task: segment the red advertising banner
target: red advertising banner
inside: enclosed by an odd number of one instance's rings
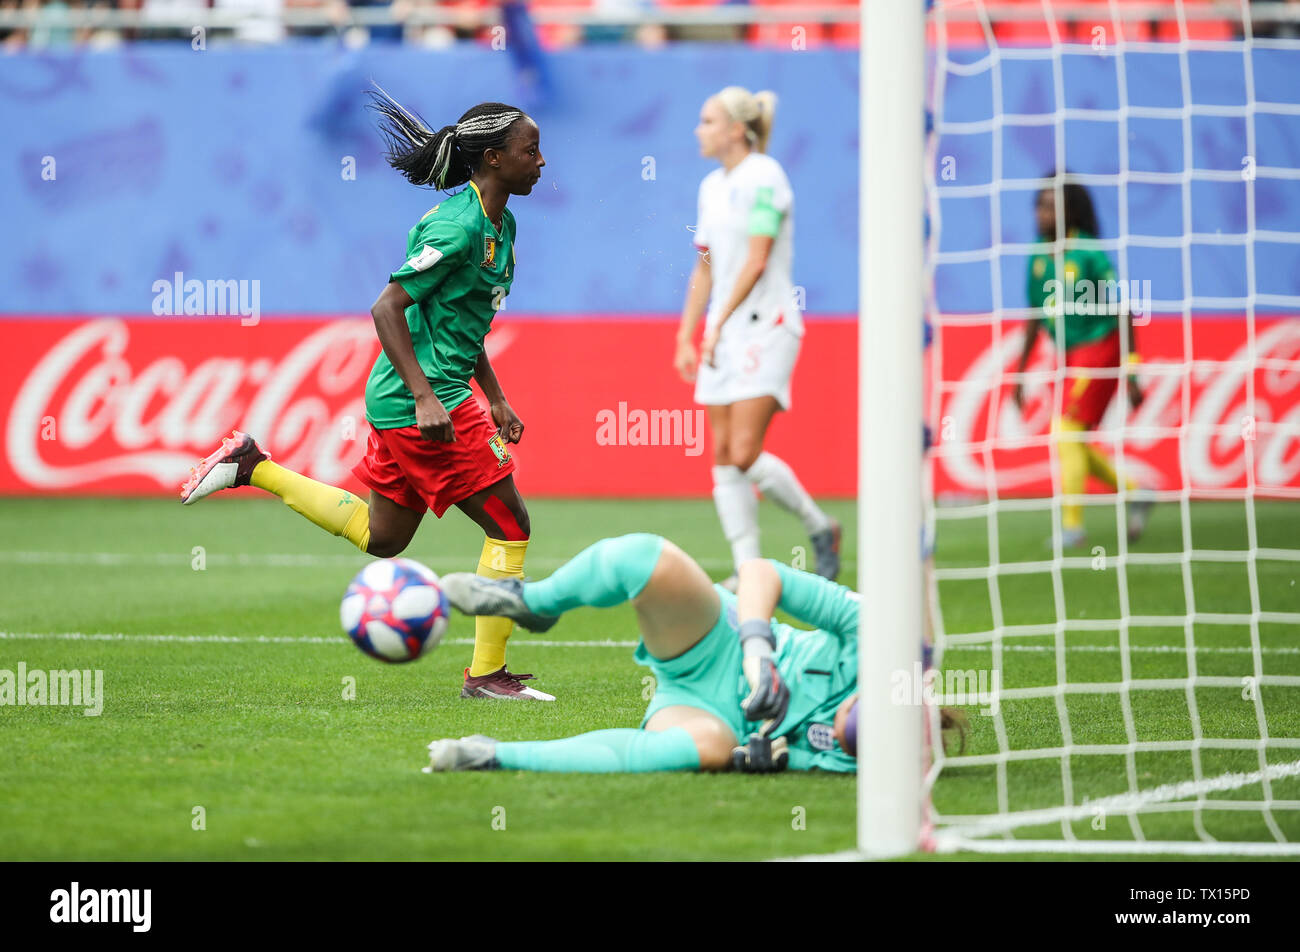
[[[190,467],[236,427],[251,433],[284,465],[331,484],[362,489],[348,472],[365,448],[364,385],[379,347],[370,319],[277,318],[242,327],[238,319],[6,319],[6,348],[0,355],[0,418],[3,422],[0,493],[176,494]],[[520,464],[516,479],[526,496],[699,496],[711,492],[711,449],[707,415],[672,368],[675,321],[651,318],[534,319],[502,315],[486,343],[502,387],[526,426],[522,442],[511,450]],[[768,448],[791,462],[813,494],[853,496],[856,470],[856,329],[850,321],[811,322],[795,376],[793,409],[773,422]]]
[[[6,318],[6,348],[0,355],[0,493],[173,494],[194,463],[235,427],[252,433],[284,464],[325,482],[361,489],[348,472],[365,446],[363,386],[379,347],[369,318],[275,318],[245,327],[236,319],[71,318]],[[675,321],[659,318],[543,319],[502,315],[487,341],[492,363],[527,431],[515,453],[521,490],[539,496],[702,496],[711,490],[708,417],[671,366]],[[1154,322],[1138,331],[1147,401],[1129,418],[1124,453],[1142,485],[1204,493],[1254,486],[1261,494],[1293,495],[1300,486],[1300,319],[1258,318],[1253,359],[1242,318]],[[1042,495],[1051,492],[1048,436],[1055,395],[1051,349],[1042,341],[1029,370],[1046,372],[1043,381],[1026,386],[1026,415],[1015,408],[1007,380],[1020,349],[1019,327],[1008,325],[999,340],[988,323],[939,327],[930,356],[926,412],[934,433],[934,489],[942,495]],[[857,326],[849,320],[810,321],[794,379],[794,406],[773,423],[767,449],[789,461],[814,496],[852,497],[856,489]],[[1113,451],[1120,434],[1117,400],[1103,423],[1097,442]]]
[[[1261,495],[1295,496],[1300,484],[1300,318],[1257,318],[1253,354],[1244,317],[1158,319],[1134,330],[1142,365],[1139,374],[1145,399],[1122,428],[1120,400],[1113,400],[1093,442],[1115,455],[1121,441],[1128,470],[1144,488],[1189,491],[1201,496],[1249,488]],[[1024,340],[1021,325],[1006,325],[999,338],[990,324],[953,323],[936,330],[929,362],[927,417],[934,431],[933,473],[935,494],[1039,496],[1051,494],[1050,428],[1062,395],[1055,376],[1056,357],[1042,336],[1026,373],[1044,375],[1025,386],[1025,413],[1016,408],[1007,374],[1014,373]]]

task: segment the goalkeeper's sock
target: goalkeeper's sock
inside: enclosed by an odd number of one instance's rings
[[[515,624],[513,620],[503,617],[477,616],[475,620],[475,646],[470,671],[470,677],[479,677],[501,669],[506,662],[506,646]],[[523,568],[528,539],[509,541],[489,537],[485,539],[476,574],[490,578],[523,577]]]
[[[698,770],[700,766],[699,754],[693,738],[685,729],[678,727],[662,731],[649,731],[627,728],[601,730],[559,740],[534,742],[497,742],[496,759],[502,769],[555,772],[605,773]]]
[[[768,498],[784,509],[796,515],[810,535],[827,530],[831,525],[831,520],[818,506],[802,485],[790,466],[781,459],[767,452],[762,452],[744,475]]]
[[[1111,458],[1098,448],[1088,445],[1085,448],[1088,461],[1088,471],[1092,475],[1113,488],[1118,486],[1118,477]],[[1139,488],[1137,482],[1130,477],[1125,479],[1126,489],[1133,490]]]
[[[745,561],[759,557],[759,530],[757,518],[757,502],[752,486],[741,470],[734,466],[713,466],[714,485],[713,494],[720,521],[726,538],[731,545],[734,563],[737,568]]]
[[[1057,441],[1061,470],[1062,494],[1079,496],[1085,492],[1088,469],[1088,446],[1084,443],[1064,438],[1064,434],[1083,432],[1086,428],[1081,423],[1067,418],[1058,422],[1060,434]],[[1062,525],[1065,530],[1083,529],[1083,505],[1077,502],[1069,502],[1062,505]]]
[[[656,566],[665,540],[659,536],[646,533],[636,533],[598,541],[577,554],[546,579],[525,584],[523,599],[530,610],[541,615],[556,616],[579,606],[610,607],[633,599],[643,590]]]
[[[331,534],[345,538],[363,552],[367,551],[370,538],[368,505],[357,496],[342,489],[324,484],[285,468],[269,460],[263,460],[252,470],[250,484],[280,497],[288,506]]]

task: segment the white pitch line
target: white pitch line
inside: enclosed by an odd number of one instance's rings
[[[189,567],[196,556],[189,551],[144,553],[0,550],[0,564],[47,565],[90,565],[112,567],[145,565],[154,566]],[[220,566],[293,568],[360,567],[372,559],[364,554],[254,553],[229,553],[205,551],[203,558],[207,566]],[[474,564],[471,560],[456,556],[436,556],[407,552],[406,556],[437,571],[466,570]],[[527,560],[529,570],[553,571],[567,562],[568,558],[534,557]],[[703,569],[711,571],[729,570],[734,566],[730,560],[715,558],[696,559]]]
[[[149,642],[259,644],[331,644],[344,643],[346,638],[341,634],[337,637],[303,636],[253,636],[249,637],[214,635],[61,632],[0,632],[0,640],[144,641]],[[544,647],[600,647],[635,648],[639,642],[632,640],[553,640],[514,636],[511,644]],[[1198,653],[1251,654],[1253,649],[1247,646],[1197,646]],[[1180,646],[1130,646],[1130,652],[1183,654],[1186,650]],[[1066,645],[1066,652],[1095,652],[1118,653],[1118,646]],[[1272,655],[1300,654],[1300,648],[1286,647],[1261,647],[1261,654]],[[1004,651],[1041,652],[1055,652],[1053,646],[1004,646]],[[473,645],[475,641],[469,638],[445,639],[444,644]],[[959,650],[977,650],[981,647],[964,646]]]
[[[1129,651],[1133,653],[1153,653],[1186,654],[1186,647],[1179,645],[1129,645]],[[1252,654],[1254,650],[1251,646],[1218,646],[1196,645],[1197,653]],[[1095,653],[1119,653],[1119,645],[1066,645],[1066,650],[1072,652]],[[1005,652],[1050,653],[1056,650],[1054,646],[1046,645],[1005,645],[1001,648]],[[1300,654],[1300,647],[1263,647],[1259,648],[1262,654],[1288,655],[1293,654]],[[945,647],[944,654],[960,651],[991,651],[991,645],[956,645]]]
[[[1300,759],[1284,764],[1273,764],[1250,773],[1226,772],[1215,777],[1164,784],[1134,793],[1126,793],[1090,800],[1085,804],[1024,811],[1003,815],[991,815],[971,823],[948,827],[935,833],[935,840],[940,853],[946,849],[961,848],[961,843],[976,838],[1010,832],[1023,826],[1040,826],[1059,822],[1089,819],[1100,809],[1105,813],[1118,815],[1139,811],[1146,806],[1189,799],[1213,792],[1232,791],[1264,782],[1300,776]],[[1291,846],[1300,851],[1300,843]]]
[[[347,637],[341,633],[336,637],[302,636],[261,636],[245,637],[214,635],[143,634],[119,633],[47,632],[0,632],[0,640],[132,641],[186,643],[235,644],[292,644],[325,645],[347,644]],[[639,642],[614,640],[566,641],[513,637],[511,643],[517,646],[558,647],[602,647],[635,648]],[[476,640],[470,638],[444,639],[443,644],[474,645]]]
[[[970,840],[954,837],[949,844],[951,851],[965,851],[992,854],[1048,853],[1081,856],[1092,854],[1126,855],[1279,856],[1300,856],[1300,843],[1200,841],[1117,841],[1013,840]]]

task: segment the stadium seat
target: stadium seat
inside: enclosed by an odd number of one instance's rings
[[[744,27],[739,25],[699,25],[695,26],[673,26],[670,31],[670,36],[675,39],[696,42],[737,42],[742,40]],[[668,8],[677,7],[699,7],[720,5],[726,0],[651,0],[655,5]]]
[[[747,40],[754,45],[789,49],[797,36],[795,28],[803,28],[804,48],[810,49],[825,44],[827,37],[826,25],[819,22],[800,21],[796,19],[789,22],[772,22],[751,24],[747,31]],[[826,6],[826,0],[751,0],[751,6],[768,8],[777,7],[786,8],[793,17],[797,17],[799,6]]]
[[[849,48],[856,48],[860,42],[860,23],[856,19],[850,22],[838,22],[826,24],[826,36],[834,46]],[[826,5],[854,8],[859,6],[858,0],[826,0]]]
[[[1108,46],[1117,42],[1122,35],[1125,42],[1149,42],[1152,37],[1151,24],[1147,20],[1126,16],[1124,9],[1125,3],[1120,4],[1120,17],[1118,21],[1111,16],[1109,0],[1075,0],[1096,6],[1096,16],[1083,18],[1074,23],[1071,38],[1074,43],[1090,45],[1093,41],[1095,29],[1099,27],[1105,31],[1102,37]]]
[[[1193,19],[1189,16],[1186,22],[1188,40],[1223,41],[1235,39],[1237,26],[1229,20],[1211,19]],[[1156,35],[1161,41],[1178,42],[1183,36],[1179,22],[1175,18],[1159,21]],[[1185,7],[1205,6],[1209,0],[1185,0]]]
[[[534,20],[539,41],[544,49],[558,49],[573,46],[582,42],[583,36],[582,27],[575,24],[544,24]],[[542,10],[587,10],[593,6],[593,0],[527,0],[530,13]]]
[[[1002,45],[1046,46],[1052,43],[1053,35],[1046,20],[1041,17],[1042,6],[1040,0],[1013,0],[1023,6],[1040,11],[1040,15],[1033,19],[1007,20],[994,24],[994,32],[997,42]],[[1069,36],[1065,23],[1057,19],[1058,34],[1063,40]]]
[[[982,23],[977,20],[955,20],[945,19],[943,35],[947,47],[987,47],[987,42]],[[927,22],[927,46],[933,47],[937,44],[939,37],[938,24],[932,16]]]

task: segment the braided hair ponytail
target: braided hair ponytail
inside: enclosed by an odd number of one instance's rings
[[[514,122],[529,118],[523,111],[503,103],[489,102],[476,105],[464,113],[455,125],[444,126],[436,132],[432,131],[418,115],[409,111],[376,85],[374,90],[368,91],[370,107],[380,114],[379,129],[385,141],[387,162],[413,184],[446,190],[466,183],[479,165],[486,149],[503,149]]]

